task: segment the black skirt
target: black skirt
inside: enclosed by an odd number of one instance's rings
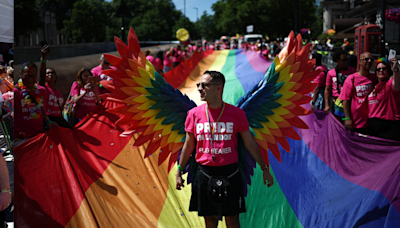
[[[198,216],[233,216],[246,212],[245,205],[245,201],[243,191],[243,183],[241,179],[241,175],[239,171],[233,176],[229,179],[231,184],[232,194],[228,202],[221,204],[216,204],[212,202],[208,197],[207,193],[207,189],[209,178],[200,171],[198,171],[196,176],[192,184],[192,194],[190,202],[189,211],[198,211]],[[238,168],[238,164],[234,163],[226,166],[220,166],[216,167],[208,166],[201,166],[201,169],[211,176],[228,176],[235,172]]]
[[[368,121],[371,131],[371,135],[374,136],[386,139],[400,141],[400,121],[395,121],[385,120],[377,118],[370,118]]]

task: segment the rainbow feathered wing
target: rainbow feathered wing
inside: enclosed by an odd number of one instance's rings
[[[137,36],[131,27],[128,37],[128,46],[115,36],[115,43],[121,58],[108,54],[104,54],[107,60],[119,70],[109,70],[103,71],[115,80],[103,82],[103,86],[111,91],[109,98],[120,103],[120,106],[107,111],[123,116],[116,123],[116,125],[130,125],[122,135],[139,134],[134,146],[139,146],[149,142],[146,152],[146,157],[155,152],[160,152],[158,162],[159,166],[169,157],[169,170],[173,167],[185,140],[184,124],[187,111],[196,106],[194,102],[166,82],[162,76],[157,73],[141,51]],[[284,48],[267,71],[263,79],[242,97],[236,105],[245,111],[254,137],[260,148],[265,162],[269,164],[267,150],[269,149],[280,162],[281,157],[278,147],[278,143],[289,153],[290,148],[286,138],[301,139],[292,127],[307,128],[306,124],[296,116],[311,114],[309,110],[302,108],[301,105],[308,102],[312,99],[305,95],[313,90],[316,85],[310,82],[320,71],[313,71],[315,61],[308,60],[309,44],[302,48],[300,35],[295,38],[292,31]],[[255,163],[241,145],[241,166],[245,177],[253,174],[251,167],[255,167]]]

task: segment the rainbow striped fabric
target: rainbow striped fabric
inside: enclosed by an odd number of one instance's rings
[[[15,157],[15,224],[28,227],[204,227],[204,220],[188,210],[191,191],[190,185],[184,187],[182,192],[175,190],[176,164],[168,174],[168,162],[158,165],[156,152],[144,159],[147,145],[132,149],[136,137],[120,137],[126,128],[113,124],[121,117],[105,111],[117,106],[111,101],[107,101],[79,123],[73,131],[68,129],[53,129],[32,139],[16,148]],[[300,117],[310,128],[298,130],[301,140],[288,139],[291,150],[289,154],[280,147],[281,163],[270,153],[271,172],[276,180],[273,187],[268,188],[262,184],[262,171],[257,165],[246,198],[247,213],[240,215],[241,227],[400,227],[400,143],[370,137],[366,138],[350,133],[333,117],[320,112]],[[254,52],[237,50],[199,52],[190,60],[165,75],[166,81],[187,95],[199,105],[199,96],[195,85],[204,71],[209,70],[221,71],[227,79],[223,97],[225,102],[233,104],[263,77],[270,63]],[[218,227],[225,227],[224,221]]]

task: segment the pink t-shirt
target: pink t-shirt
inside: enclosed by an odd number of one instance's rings
[[[60,108],[63,104],[63,97],[59,91],[58,89],[51,89],[49,85],[46,82],[45,87],[47,91],[48,97],[48,99],[46,105],[46,114],[49,116],[61,116],[61,113]]]
[[[154,62],[154,66],[156,70],[156,71],[163,70],[163,65],[160,58],[156,57],[158,58],[155,58]]]
[[[181,62],[181,60],[182,56],[181,58],[182,52],[177,50],[175,51],[175,55],[173,59],[173,62]]]
[[[36,90],[40,97],[41,101],[44,106],[40,107],[36,112],[36,118],[32,116],[33,112],[30,111],[22,93],[22,91],[14,87],[14,100],[15,98],[14,107],[14,138],[29,138],[41,133],[44,131],[43,125],[43,121],[42,108],[46,106],[48,96],[45,88],[39,85],[38,85]],[[33,92],[30,93],[33,94]]]
[[[384,87],[380,90],[378,94],[375,93],[375,88],[368,97],[369,111],[369,118],[378,118],[391,121],[400,120],[400,91],[395,91],[393,87],[393,79],[389,79]],[[379,86],[381,82],[374,88]]]
[[[91,90],[87,93],[86,93],[76,105],[75,110],[75,114],[76,118],[81,119],[87,115],[89,113],[96,108],[97,104],[96,102],[96,98],[95,94],[93,90]],[[71,90],[71,98],[75,95],[79,95],[85,92],[85,88],[79,88],[78,82],[74,81],[72,85]],[[99,89],[97,86],[98,92],[99,93],[100,93]]]
[[[208,109],[212,117],[210,117],[210,121],[215,130],[213,142],[214,146],[211,145],[211,139],[210,125],[207,119],[205,110],[206,104],[204,104],[195,108],[191,109],[188,113],[185,124],[185,131],[188,132],[193,133],[197,142],[195,159],[200,164],[208,166],[223,166],[235,163],[238,161],[238,153],[236,149],[238,145],[237,138],[237,133],[244,131],[249,130],[249,126],[245,112],[241,109],[226,103],[225,108],[220,119],[216,124],[216,122],[222,109],[222,107],[218,109]],[[213,155],[215,156],[213,161]]]
[[[326,78],[326,84],[327,86],[330,85],[332,86],[332,96],[335,97],[339,97],[339,94],[337,89],[337,85],[336,81],[337,81],[335,68],[334,68],[329,71],[328,72]],[[338,71],[344,75],[349,75],[355,73],[356,71],[353,67],[349,66],[346,67],[348,68],[344,70],[340,70]],[[339,87],[341,91],[342,86],[340,84]]]
[[[96,76],[100,77],[100,80],[109,80],[108,77],[109,76],[107,76],[103,74],[102,75],[102,70],[103,70],[101,66],[101,65],[94,67],[91,71],[91,72],[93,76]],[[110,66],[110,68],[115,70],[117,69],[113,66]]]
[[[326,66],[322,65],[317,67],[316,66],[315,70],[322,70],[322,72],[316,77],[315,78],[313,81],[315,82],[313,83],[317,83],[317,86],[320,87],[325,87],[326,79],[325,72],[323,71],[327,71],[327,70]]]
[[[364,102],[367,97],[368,93],[369,93],[375,79],[376,78],[374,74],[369,74],[369,77],[362,76],[357,73],[355,73],[348,76],[344,83],[339,99],[351,101],[351,113],[353,124],[355,128],[363,128],[368,127],[368,116],[369,110],[367,102]]]
[[[167,54],[166,54],[164,58],[163,65],[171,68],[173,67],[173,59],[174,57],[169,53]]]
[[[149,62],[150,60],[150,62],[154,67],[155,63],[154,62],[155,58],[153,56],[149,55],[147,55],[146,58]]]

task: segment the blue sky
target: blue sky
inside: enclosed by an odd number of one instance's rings
[[[198,8],[198,17],[200,18],[204,11],[206,11],[208,15],[214,14],[214,13],[211,8],[212,4],[218,1],[216,0],[172,0],[172,1],[175,5],[175,9],[182,11],[183,14],[184,10],[184,1],[186,1],[186,17],[188,17],[192,22],[196,22],[197,18],[196,17],[196,9],[193,8],[196,7]],[[107,2],[111,2],[113,0],[106,0]]]
[[[200,18],[204,11],[206,11],[208,15],[214,14],[214,13],[211,8],[212,4],[218,1],[216,0],[185,0],[186,2],[186,17],[187,17],[193,22],[197,21],[196,20],[196,9],[193,8],[196,7],[198,8],[198,17]],[[175,5],[176,9],[182,11],[183,13],[184,5],[184,0],[172,0],[172,1]]]

